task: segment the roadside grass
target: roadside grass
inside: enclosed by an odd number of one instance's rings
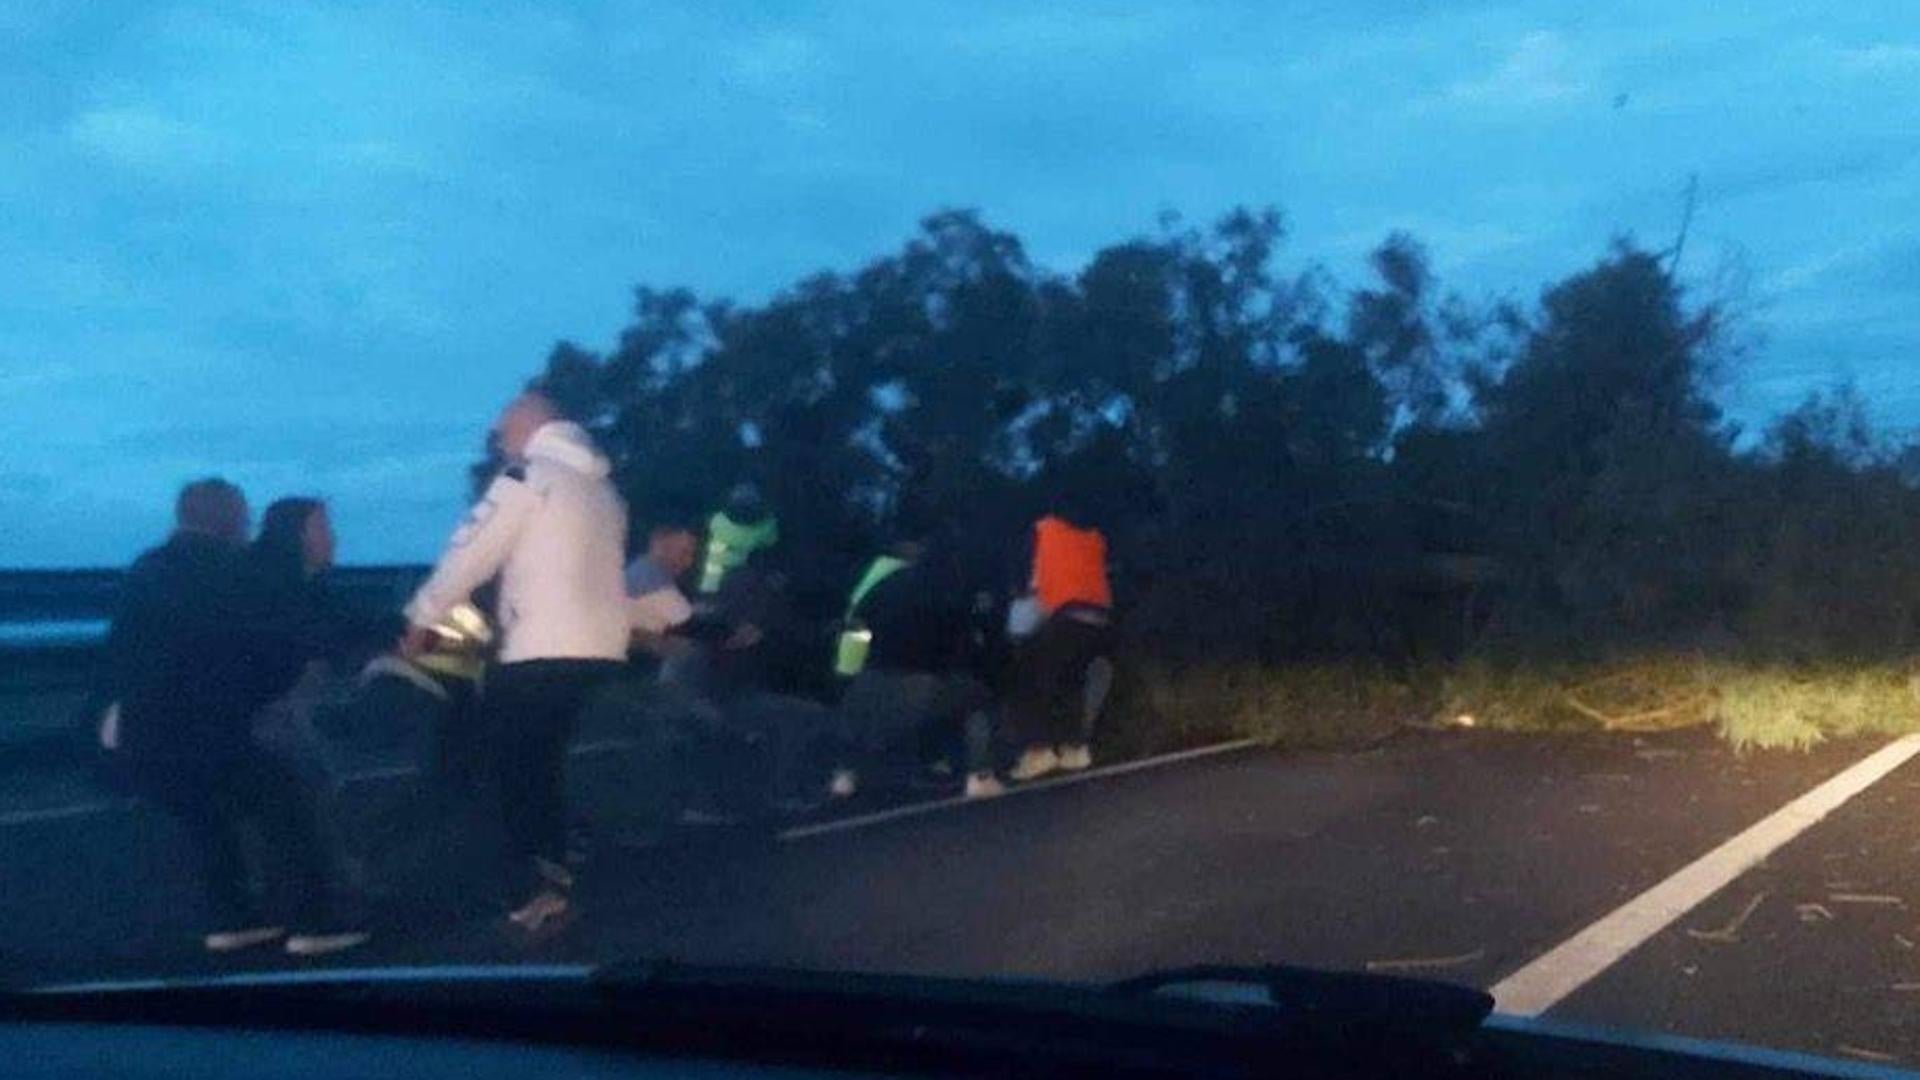
[[[1660,655],[1556,670],[1467,664],[1447,679],[1443,717],[1469,715],[1483,726],[1526,731],[1580,730],[1655,731],[1709,724],[1736,750],[1805,749],[1831,738],[1920,731],[1920,707],[1904,667],[1890,663],[1829,664],[1814,666]]]
[[[1259,738],[1298,748],[1330,748],[1366,743],[1427,716],[1426,696],[1419,688],[1394,678],[1377,664],[1332,663],[1273,666],[1244,663],[1175,668],[1147,663],[1130,671],[1124,666],[1103,739],[1116,748],[1130,753],[1149,754],[1210,742],[1239,738]]]
[[[1806,749],[1827,739],[1920,731],[1920,699],[1905,667],[1890,663],[1791,665],[1665,654],[1588,664],[1502,664],[1481,660],[1407,676],[1370,663],[1330,663],[1271,666],[1248,663],[1191,666],[1125,665],[1102,739],[1118,751],[1145,754],[1231,738],[1253,737],[1300,749],[1365,745],[1404,726],[1469,727],[1521,732],[1650,732],[1709,725],[1736,750]]]
[[[1920,711],[1906,671],[1890,666],[1835,668],[1800,671],[1761,669],[1732,672],[1721,685],[1715,719],[1721,736],[1738,749],[1807,748],[1828,738],[1873,734],[1890,735],[1920,730]]]

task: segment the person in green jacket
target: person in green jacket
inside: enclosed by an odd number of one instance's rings
[[[706,546],[702,561],[697,590],[702,597],[711,597],[719,593],[729,573],[745,565],[750,558],[775,546],[780,538],[778,520],[755,485],[743,482],[731,490],[724,506],[709,518]]]

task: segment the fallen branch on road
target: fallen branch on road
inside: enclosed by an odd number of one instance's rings
[[[1721,943],[1733,943],[1738,941],[1737,933],[1769,894],[1766,890],[1754,895],[1731,921],[1719,929],[1708,931],[1688,929],[1686,934],[1697,940]]]
[[[1475,962],[1483,958],[1485,954],[1484,948],[1478,948],[1470,952],[1449,956],[1372,960],[1366,963],[1365,970],[1372,973],[1434,970],[1459,966]]]

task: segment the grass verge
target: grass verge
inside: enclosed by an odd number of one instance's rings
[[[1736,750],[1805,749],[1830,738],[1920,732],[1920,696],[1906,669],[1896,664],[1797,666],[1661,655],[1599,664],[1527,665],[1472,662],[1407,678],[1368,663],[1202,665],[1180,668],[1149,664],[1125,666],[1105,737],[1117,751],[1145,754],[1231,738],[1256,737],[1304,749],[1367,744],[1409,723],[1534,732],[1610,731],[1636,733],[1709,725]]]

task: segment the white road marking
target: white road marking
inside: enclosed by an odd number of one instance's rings
[[[777,836],[783,843],[868,827],[960,807],[991,804],[1022,795],[1087,782],[1263,745],[1263,739],[1241,739],[1072,773],[1066,773],[1012,787],[1004,795],[983,799],[970,799],[958,796],[899,806],[866,814],[786,829]]]
[[[60,820],[112,812],[123,809],[131,804],[131,800],[98,801],[46,808],[8,812],[0,815],[0,828]]]
[[[1920,752],[1920,735],[1907,735],[1895,740],[1833,776],[1632,899],[1505,978],[1491,990],[1499,1013],[1530,1017],[1543,1013],[1836,809]]]
[[[27,825],[127,811],[137,804],[134,799],[115,799],[0,813],[0,829],[21,825]],[[363,770],[344,775],[341,779],[342,784],[355,784],[402,779],[418,775],[419,769],[414,766],[390,766]],[[571,757],[586,757],[628,749],[638,744],[634,740],[617,738],[583,743],[576,746],[569,751]]]

